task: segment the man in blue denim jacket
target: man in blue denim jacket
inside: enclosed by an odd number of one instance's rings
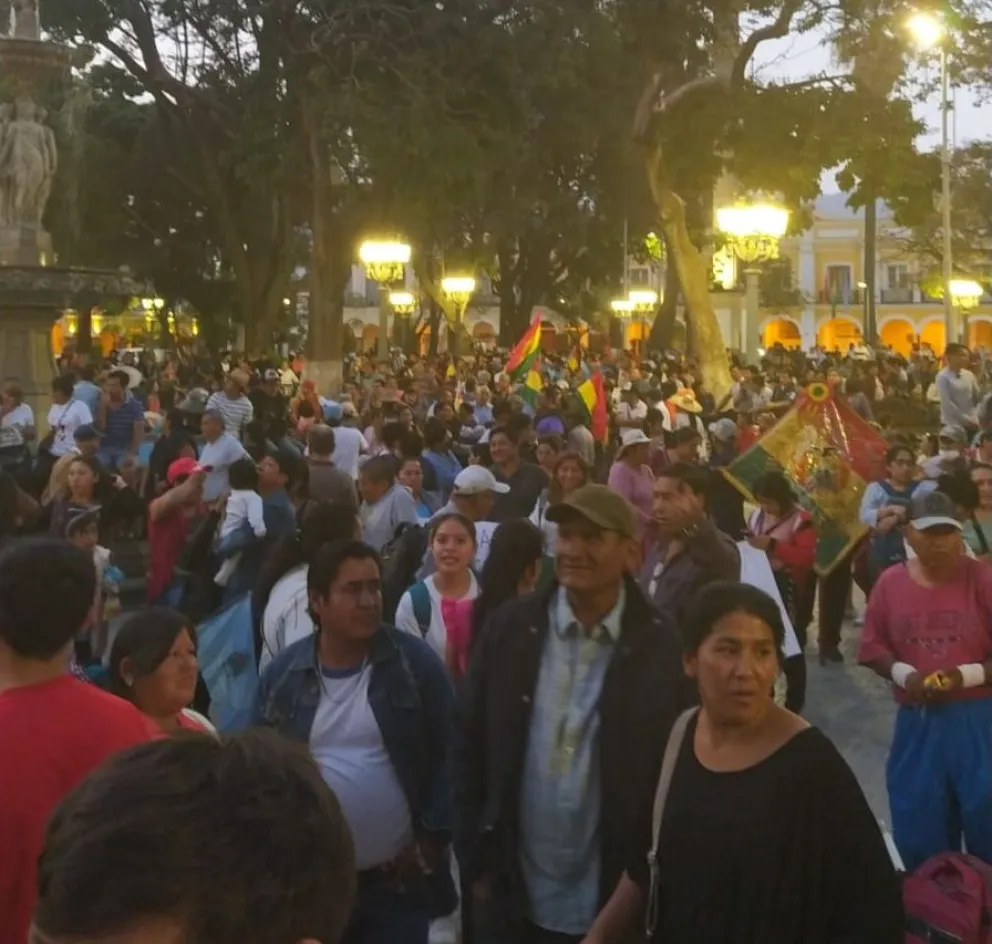
[[[448,861],[452,811],[451,757],[454,693],[441,662],[423,641],[381,624],[382,606],[379,558],[372,548],[358,541],[324,545],[308,570],[308,595],[317,633],[288,647],[268,665],[260,681],[254,722],[273,727],[292,740],[307,743],[324,779],[337,796],[355,840],[359,898],[343,944],[427,944],[430,918],[450,913],[457,904]]]

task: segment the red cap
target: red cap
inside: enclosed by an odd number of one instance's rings
[[[202,466],[193,458],[186,457],[174,460],[169,466],[167,472],[167,481],[170,485],[175,484],[178,479],[188,477],[198,472],[209,470]]]

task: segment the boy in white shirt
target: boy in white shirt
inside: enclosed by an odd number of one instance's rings
[[[229,468],[229,481],[232,488],[227,500],[224,517],[218,532],[218,541],[242,529],[248,528],[259,538],[265,537],[267,531],[264,519],[262,499],[257,491],[258,479],[257,468],[251,459],[246,458],[235,461]],[[242,555],[238,553],[224,560],[215,577],[215,583],[220,586],[226,586],[235,571]]]

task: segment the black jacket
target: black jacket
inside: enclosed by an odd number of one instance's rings
[[[540,593],[502,605],[493,615],[474,652],[467,681],[461,730],[456,751],[456,847],[466,888],[483,875],[492,884],[492,913],[510,922],[526,916],[527,900],[519,863],[518,830],[521,788],[530,718],[544,639],[549,629],[549,602],[559,586],[555,584]],[[601,903],[607,901],[621,875],[639,810],[656,788],[661,758],[672,722],[696,697],[683,671],[677,632],[670,619],[653,608],[635,582],[629,577],[620,638],[601,691],[599,747],[601,771]]]

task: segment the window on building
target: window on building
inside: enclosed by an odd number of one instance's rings
[[[826,288],[829,302],[851,303],[852,293],[852,271],[849,265],[829,265],[826,270]]]
[[[889,264],[886,268],[887,289],[901,289],[908,288],[910,284],[908,264]]]
[[[639,287],[650,285],[650,268],[643,266],[635,266],[628,269],[628,282],[630,286]]]

